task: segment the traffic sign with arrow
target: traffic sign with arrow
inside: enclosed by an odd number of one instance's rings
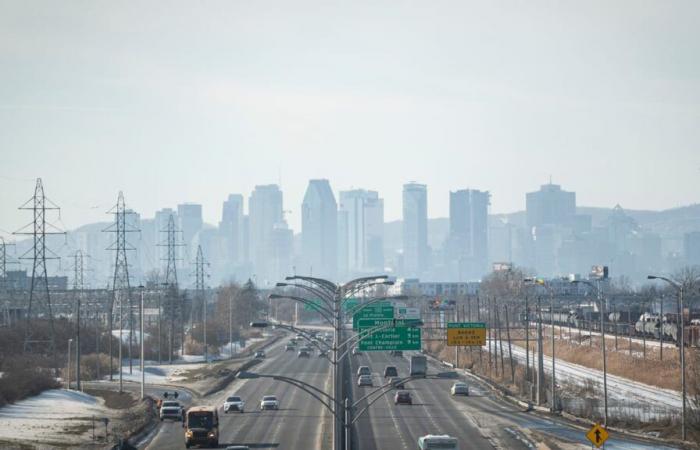
[[[585,436],[592,442],[592,444],[599,448],[605,443],[609,436],[608,431],[599,424],[594,424]]]

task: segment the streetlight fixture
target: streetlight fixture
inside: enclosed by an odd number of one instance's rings
[[[679,308],[678,321],[680,324],[680,335],[679,339],[681,372],[682,402],[682,415],[681,428],[682,440],[685,441],[687,437],[686,428],[686,391],[685,368],[685,334],[684,319],[683,315],[684,309],[683,298],[684,288],[684,284],[663,276],[648,275],[646,279],[653,280],[661,280],[665,282],[676,290],[678,297]]]

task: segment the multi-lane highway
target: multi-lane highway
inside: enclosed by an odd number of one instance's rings
[[[220,422],[220,447],[231,445],[247,445],[252,448],[301,449],[312,449],[329,448],[331,431],[329,415],[317,401],[304,392],[286,383],[263,378],[235,380],[227,390],[195,403],[199,405],[218,406]],[[285,352],[283,342],[278,342],[266,350],[267,358],[252,369],[255,373],[280,374],[299,379],[331,392],[330,362],[313,354],[310,358],[298,358],[296,352]],[[148,449],[184,449],[184,433],[180,422],[166,422],[147,446]],[[226,397],[234,394],[240,396],[246,401],[245,412],[224,414],[221,408]],[[264,395],[276,395],[280,403],[280,411],[259,411],[259,402]]]
[[[582,430],[564,421],[526,412],[498,398],[488,387],[473,379],[466,379],[470,385],[470,397],[452,397],[449,391],[454,379],[424,379],[411,381],[405,385],[413,398],[413,405],[393,405],[393,391],[376,401],[354,426],[353,450],[416,449],[418,437],[428,434],[448,434],[459,439],[460,448],[490,449],[495,448],[535,448],[541,444],[577,448],[589,448]],[[220,418],[220,447],[231,445],[247,445],[252,448],[331,450],[332,446],[332,416],[311,396],[291,385],[265,378],[237,379],[224,391],[204,399],[193,399],[194,404],[218,406]],[[309,358],[297,358],[297,352],[284,352],[286,338],[267,349],[267,358],[250,370],[260,374],[283,375],[301,380],[332,393],[330,363],[315,353]],[[368,352],[350,357],[353,398],[358,400],[373,388],[356,386],[358,366],[365,365],[371,367],[373,383],[376,387],[385,382],[383,375],[385,366],[397,366],[400,375],[408,376],[410,354],[400,357],[390,356],[388,352]],[[184,434],[180,422],[165,422],[146,447],[150,449],[171,449],[184,448]],[[660,446],[614,436],[605,446],[610,449],[652,449]],[[246,401],[245,413],[224,414],[221,407],[226,396],[239,395]],[[276,395],[280,401],[280,411],[259,411],[259,401],[265,395]],[[435,361],[429,363],[429,374],[444,371]],[[360,411],[366,403],[362,401],[354,411]]]

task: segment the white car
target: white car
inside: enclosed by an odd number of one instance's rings
[[[466,383],[462,382],[457,382],[452,385],[451,390],[451,395],[455,396],[458,395],[462,395],[469,396],[469,391],[468,386]]]
[[[226,399],[223,405],[223,409],[224,413],[227,413],[235,411],[242,413],[244,412],[245,403],[240,396],[231,396]]]
[[[279,402],[275,395],[268,395],[263,397],[260,403],[260,410],[278,410],[279,408]]]
[[[358,385],[359,387],[368,386],[373,386],[373,384],[372,379],[370,375],[360,375],[358,379]]]
[[[175,401],[163,401],[161,405],[159,414],[161,422],[165,419],[171,419],[179,421],[183,420],[182,419],[182,407],[179,402]]]
[[[361,366],[358,368],[357,375],[357,376],[366,375],[371,375],[371,369],[367,366]]]

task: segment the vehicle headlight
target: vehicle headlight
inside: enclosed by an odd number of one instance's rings
[[[193,433],[191,430],[187,430],[186,433],[186,437],[192,437]]]
[[[213,431],[208,433],[208,437],[212,438],[215,437],[215,433]]]

